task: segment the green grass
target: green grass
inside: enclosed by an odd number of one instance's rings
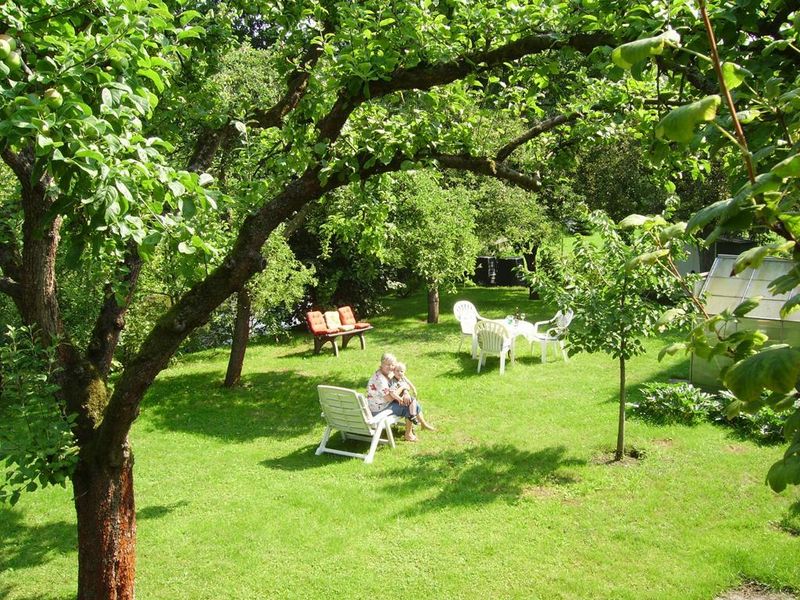
[[[496,357],[488,360],[486,372],[477,374],[466,343],[458,353],[458,328],[450,311],[455,298],[470,298],[485,316],[503,317],[518,306],[534,319],[551,315],[538,303],[528,302],[526,290],[470,288],[442,299],[442,322],[437,326],[425,325],[425,300],[420,296],[390,303],[388,314],[373,319],[366,352],[354,344],[335,359],[330,351],[314,357],[306,335],[285,344],[253,346],[248,353],[242,390],[221,390],[227,355],[221,351],[190,355],[157,378],[132,433],[138,514],[137,596],[142,599],[293,598],[710,598],[746,579],[800,590],[800,539],[788,533],[797,525],[800,502],[797,489],[776,496],[764,484],[765,472],[783,449],[757,446],[713,425],[659,427],[629,420],[628,442],[646,453],[642,462],[624,465],[603,464],[602,456],[616,441],[617,364],[603,355],[579,355],[569,361],[543,364],[526,350],[501,378]],[[397,449],[380,448],[373,465],[342,457],[313,455],[323,429],[315,388],[319,382],[362,389],[386,349],[407,362],[430,421],[441,429],[435,433],[421,432],[419,444],[399,443]],[[0,598],[67,598],[74,594],[76,573],[75,532],[70,491],[58,488],[26,495],[15,509],[0,508]],[[686,376],[689,364],[681,357],[655,361],[662,340],[653,340],[648,354],[630,362],[630,391],[643,382]]]

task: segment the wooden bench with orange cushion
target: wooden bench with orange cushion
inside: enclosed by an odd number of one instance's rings
[[[338,313],[342,324],[346,326],[352,325],[357,329],[368,329],[372,327],[368,322],[357,322],[351,307],[349,306],[343,306],[338,309]]]
[[[339,319],[339,313],[335,311],[329,311],[324,314],[319,311],[311,311],[306,314],[307,323],[314,340],[314,353],[319,354],[323,345],[328,342],[332,344],[335,356],[340,355],[337,341],[340,337],[342,341],[342,348],[346,348],[350,339],[355,336],[359,337],[362,350],[365,349],[364,333],[373,327],[369,324],[365,327],[356,327],[351,324],[343,324]]]

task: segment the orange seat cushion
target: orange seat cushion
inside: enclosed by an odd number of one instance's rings
[[[317,311],[311,311],[306,314],[306,318],[309,329],[315,335],[324,335],[336,333],[337,329],[329,329],[321,312]]]
[[[350,306],[345,306],[338,308],[339,317],[342,325],[356,325],[356,320]]]
[[[351,307],[349,306],[343,306],[338,309],[340,320],[343,325],[351,325],[358,329],[362,329],[370,327],[370,324],[366,322],[357,322]]]

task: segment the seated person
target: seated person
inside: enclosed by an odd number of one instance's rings
[[[406,421],[404,438],[408,441],[416,441],[411,418],[411,413],[408,407],[408,401],[397,395],[392,391],[391,381],[395,365],[397,361],[393,354],[385,353],[382,357],[379,369],[373,374],[368,383],[366,396],[369,409],[374,415],[388,408],[395,415],[405,417]],[[421,417],[421,407],[418,407],[417,419]]]

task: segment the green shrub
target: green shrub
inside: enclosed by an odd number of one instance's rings
[[[628,403],[631,415],[653,423],[694,425],[703,421],[707,421],[733,428],[738,435],[761,444],[774,444],[783,442],[783,427],[788,413],[777,413],[766,406],[754,414],[742,413],[730,419],[725,412],[726,407],[735,399],[729,391],[721,391],[718,396],[706,393],[688,383],[648,383],[639,388],[643,398],[637,403]]]
[[[744,437],[762,444],[776,444],[784,442],[783,427],[790,412],[784,412],[778,413],[767,406],[762,407],[758,412],[751,414],[742,412],[732,418],[727,417],[724,411],[726,406],[736,398],[729,391],[721,391],[718,400],[718,407],[709,414],[711,420],[724,424],[733,428]],[[765,396],[769,394],[765,392]]]
[[[648,421],[661,424],[681,423],[679,424],[693,425],[707,419],[711,410],[715,409],[713,396],[702,391],[687,383],[670,384],[666,383],[649,383],[641,386],[642,399],[636,403],[629,403],[628,406],[631,410],[631,414]]]

